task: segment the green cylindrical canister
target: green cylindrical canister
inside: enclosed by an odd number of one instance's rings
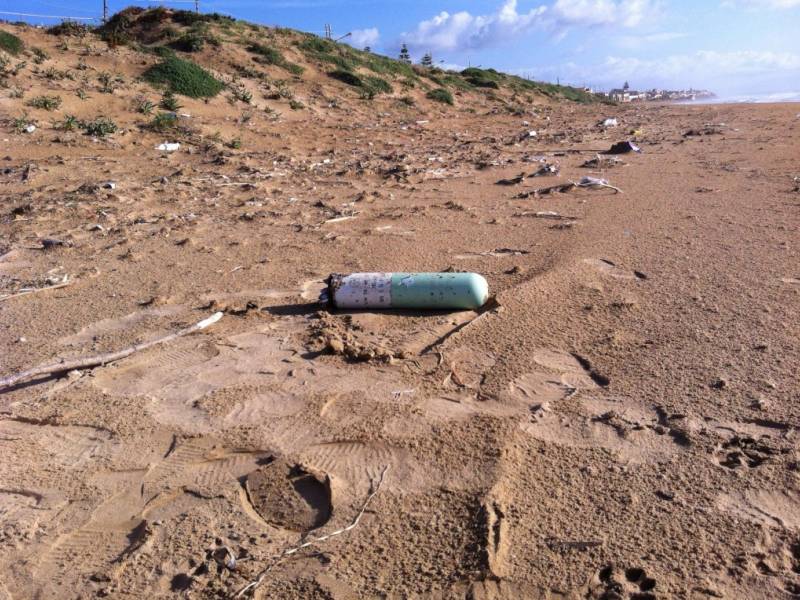
[[[349,309],[400,308],[427,309],[439,310],[446,309],[477,309],[487,301],[489,295],[488,284],[484,277],[475,273],[356,273],[348,275],[332,274],[327,281],[328,285],[319,299],[332,307]]]

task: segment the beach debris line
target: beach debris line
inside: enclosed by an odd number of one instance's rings
[[[506,179],[501,179],[496,182],[496,185],[503,185],[507,186],[516,185],[522,183],[526,177],[525,173],[521,173],[515,177]]]
[[[370,503],[374,497],[378,494],[384,481],[385,475],[389,468],[389,464],[383,467],[377,483],[371,485],[370,491],[355,518],[348,526],[319,537],[309,539],[303,543],[297,546],[283,550],[280,554],[276,555],[268,565],[258,574],[256,578],[237,592],[235,597],[240,598],[246,594],[254,592],[263,582],[270,571],[284,560],[303,549],[323,542],[352,530],[357,527]]]
[[[606,188],[614,190],[617,193],[623,193],[621,189],[610,184],[608,180],[589,176],[584,176],[577,182],[570,181],[566,183],[541,188],[521,193],[514,197],[516,199],[522,199],[555,193],[564,193],[578,188],[593,189],[601,189]]]
[[[143,342],[118,351],[87,357],[69,360],[63,360],[56,363],[41,365],[0,379],[0,390],[9,388],[21,382],[38,376],[59,374],[85,368],[108,364],[122,359],[135,353],[157,345],[172,341],[178,338],[204,329],[220,320],[223,316],[223,312],[216,312],[209,317],[191,326],[165,336],[147,342]]]
[[[326,279],[327,287],[321,291],[319,302],[333,308],[348,309],[423,309],[442,310],[446,309],[473,310],[481,307],[489,298],[488,283],[484,277],[476,273],[400,273],[372,272],[370,273],[332,274]]]
[[[560,170],[559,166],[557,164],[545,163],[536,171],[529,176],[532,177],[553,176],[559,174]]]
[[[611,168],[617,166],[624,166],[625,164],[623,161],[615,156],[604,156],[598,153],[595,157],[584,162],[581,166],[583,168]]]

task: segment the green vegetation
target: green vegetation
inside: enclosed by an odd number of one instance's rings
[[[398,76],[403,76],[416,79],[417,75],[411,65],[405,64],[395,60],[365,51],[357,50],[345,44],[340,44],[311,35],[307,35],[301,42],[297,43],[298,48],[306,54],[309,58],[334,65],[336,70],[353,71],[358,67],[364,67],[378,74]]]
[[[253,97],[252,93],[243,86],[231,86],[231,92],[234,99],[242,102],[247,104],[251,104]]]
[[[218,46],[221,44],[220,40],[209,32],[208,25],[204,22],[197,22],[186,32],[171,43],[172,48],[185,52],[198,52],[202,50],[207,43],[213,46]]]
[[[198,52],[202,50],[206,41],[206,37],[196,32],[187,32],[173,42],[171,43],[171,47],[177,50],[190,53],[194,52]]]
[[[63,121],[55,126],[56,128],[64,131],[71,131],[77,128],[80,124],[78,119],[73,115],[66,115]]]
[[[452,94],[449,90],[442,88],[437,88],[427,92],[426,97],[432,100],[450,105],[454,105],[454,100]]]
[[[280,51],[273,47],[257,43],[252,43],[247,46],[247,50],[257,55],[256,60],[261,64],[278,66],[295,75],[301,75],[304,70],[302,66],[289,62]]]
[[[99,117],[91,121],[81,121],[78,126],[85,131],[87,135],[101,138],[114,133],[117,129],[117,125],[109,119],[104,117]]]
[[[178,124],[178,117],[173,113],[158,113],[147,126],[148,129],[158,132],[166,132],[177,128]]]
[[[31,50],[34,56],[34,62],[37,64],[42,64],[46,60],[50,58],[49,54],[45,51],[34,46]]]
[[[193,98],[212,97],[216,95],[224,88],[224,84],[216,79],[209,73],[194,63],[174,57],[169,57],[146,71],[143,76],[145,80],[152,84],[166,85],[172,91]]]
[[[40,95],[42,96],[37,96],[28,101],[28,105],[34,108],[52,111],[60,107],[62,100],[60,96],[52,96]]]
[[[59,36],[74,36],[83,37],[91,31],[90,27],[84,24],[69,20],[66,20],[58,24],[47,29],[48,34]]]
[[[101,85],[100,91],[103,93],[107,93],[109,94],[113,93],[116,87],[116,80],[114,76],[110,73],[106,72],[101,72],[98,76],[98,80]]]
[[[476,87],[483,88],[500,89],[499,83],[502,79],[502,75],[493,69],[487,69],[485,70],[473,67],[462,70],[460,75],[470,84]]]
[[[363,92],[363,96],[371,99],[376,95],[382,93],[390,93],[393,91],[391,85],[386,81],[378,77],[372,76],[364,76],[345,70],[336,70],[328,73],[329,76],[342,82],[354,87],[361,88]]]
[[[12,55],[17,55],[24,49],[24,45],[21,39],[14,35],[8,32],[0,30],[0,49]]]
[[[145,115],[151,115],[156,105],[149,100],[145,99],[138,99],[136,106],[136,112]]]
[[[13,119],[12,122],[12,127],[16,133],[23,133],[30,124],[33,124],[26,111],[21,116]]]
[[[175,112],[181,109],[182,107],[172,91],[169,89],[167,89],[162,96],[162,98],[159,104],[162,109],[170,111]]]
[[[365,87],[375,91],[375,93],[384,93],[389,94],[393,92],[393,89],[390,83],[385,80],[375,76],[364,76],[363,79]]]
[[[173,58],[177,56],[174,50],[166,46],[155,46],[157,47],[147,48],[146,50],[157,56],[164,59]]]
[[[364,87],[364,82],[358,75],[348,70],[340,69],[329,72],[328,75],[332,78],[336,79],[348,85],[356,87]]]

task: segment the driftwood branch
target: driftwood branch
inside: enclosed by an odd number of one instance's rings
[[[36,288],[24,288],[20,289],[16,292],[2,296],[0,296],[0,302],[13,298],[38,292],[49,290],[59,289],[71,285],[72,281],[68,280],[54,285]]]
[[[218,312],[205,319],[191,326],[160,338],[134,345],[119,351],[43,365],[0,379],[0,390],[11,387],[24,380],[43,375],[49,375],[106,364],[117,361],[138,352],[159,344],[165,343],[194,332],[204,329],[220,320],[223,316],[223,312]]]
[[[373,486],[364,503],[354,519],[348,526],[319,537],[311,539],[298,546],[284,550],[280,554],[273,558],[272,562],[259,573],[256,579],[242,588],[236,593],[235,597],[240,598],[249,592],[253,592],[256,588],[262,584],[268,573],[285,559],[305,548],[325,541],[331,538],[347,532],[353,529],[357,526],[371,501],[379,491],[383,483],[385,474],[388,470],[390,466],[386,465],[383,469],[380,475],[377,485]]]

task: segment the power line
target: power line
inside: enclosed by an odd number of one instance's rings
[[[29,17],[50,18],[55,19],[78,20],[89,20],[91,21],[98,20],[94,17],[80,17],[57,15],[47,15],[27,13],[16,12],[0,11],[0,14],[5,15],[24,16]]]

